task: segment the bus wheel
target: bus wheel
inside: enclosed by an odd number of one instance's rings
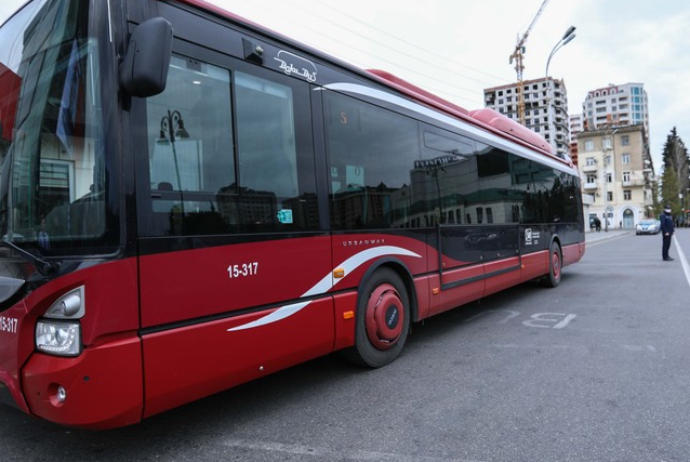
[[[397,358],[403,348],[408,334],[410,322],[409,296],[404,284],[399,276],[393,270],[386,268],[381,268],[374,273],[365,284],[358,300],[356,321],[355,346],[344,352],[345,357],[356,364],[374,368],[384,366]]]
[[[562,258],[560,247],[556,242],[552,242],[550,247],[549,256],[549,271],[547,276],[542,280],[544,287],[554,288],[558,286],[561,280]]]

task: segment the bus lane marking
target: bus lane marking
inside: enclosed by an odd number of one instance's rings
[[[552,313],[536,313],[531,316],[529,320],[522,321],[522,324],[528,327],[562,329],[566,327],[572,320],[576,318],[576,314]],[[563,316],[563,320],[559,318]]]
[[[549,312],[547,313],[540,313],[532,314],[529,319],[522,321],[522,324],[527,327],[544,328],[548,328],[560,330],[568,326],[577,316],[576,314],[560,313]],[[514,319],[521,316],[520,312],[512,310],[486,310],[462,321],[465,323],[471,322],[488,315],[496,313],[504,313],[507,315],[497,322],[499,324],[505,324]]]

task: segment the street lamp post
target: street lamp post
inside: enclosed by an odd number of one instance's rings
[[[178,191],[180,195],[180,205],[183,218],[185,215],[185,209],[184,200],[182,195],[183,187],[182,187],[175,142],[178,139],[188,139],[190,136],[185,128],[181,113],[176,110],[171,111],[169,108],[166,113],[162,118],[160,124],[160,130],[159,137],[155,143],[162,146],[171,145],[172,149],[173,159]]]
[[[176,175],[177,187],[181,193],[182,190],[181,180],[175,144],[176,138],[183,139],[188,139],[189,135],[185,128],[181,113],[177,110],[171,111],[168,109],[166,114],[162,117],[160,124],[160,133],[156,143],[163,146],[170,144],[172,147],[173,159]]]
[[[551,51],[548,57],[545,72],[545,82],[547,86],[546,95],[545,99],[547,108],[547,133],[549,133],[552,146],[554,145],[553,141],[555,140],[557,128],[554,121],[555,117],[553,113],[553,104],[550,100],[551,87],[549,83],[549,68],[551,59],[557,51],[575,38],[576,36],[575,32],[576,28],[575,26],[570,26],[560,40],[556,44]],[[554,129],[552,133],[552,125]]]

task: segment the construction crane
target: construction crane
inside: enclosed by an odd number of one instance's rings
[[[523,56],[525,52],[525,44],[528,38],[530,32],[534,26],[537,20],[540,16],[549,0],[544,0],[529,26],[522,36],[518,36],[517,43],[513,52],[510,56],[509,64],[515,63],[515,68],[517,75],[518,112],[518,115],[520,124],[525,125],[525,105],[523,83],[523,70],[524,72]]]

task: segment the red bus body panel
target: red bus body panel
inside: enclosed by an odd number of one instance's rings
[[[2,314],[8,317],[16,317],[19,321],[17,333],[0,332],[0,340],[3,346],[0,350],[0,377],[19,407],[27,412],[60,424],[99,428],[127,425],[141,420],[143,405],[143,387],[141,367],[141,346],[137,331],[139,325],[136,268],[136,259],[128,259],[89,266],[43,285],[22,301]],[[36,321],[56,299],[82,284],[85,288],[86,315],[81,319],[83,351],[79,358],[63,358],[36,352],[34,345],[34,332]],[[63,405],[53,401],[58,384],[67,390],[67,399]]]
[[[141,257],[140,264],[142,290],[141,297],[141,319],[143,328],[179,322],[184,320],[283,302],[300,298],[318,282],[331,274],[331,240],[329,236],[274,240],[209,248],[156,254]],[[229,268],[232,273],[234,265],[239,265],[237,272],[230,277]]]
[[[586,244],[583,242],[579,243],[570,245],[562,247],[562,251],[563,267],[577,262],[581,260],[584,255],[586,248]]]
[[[489,295],[519,284],[521,279],[520,262],[520,257],[513,257],[491,262],[484,264],[484,270],[487,275],[495,274],[494,276],[486,280],[486,285],[485,296]]]
[[[262,312],[215,321],[144,336],[146,396],[146,417],[163,411],[331,352],[334,340],[333,308],[330,299],[313,302],[296,314],[278,322],[232,331],[267,314]]]
[[[95,429],[104,429],[137,423],[141,420],[143,405],[143,390],[140,340],[135,334],[94,348],[87,348],[78,358],[61,358],[38,353],[33,355],[23,370],[23,386],[25,395],[32,413],[42,418],[65,425],[84,427]],[[62,386],[66,391],[67,398],[63,404],[55,400],[57,386]]]

